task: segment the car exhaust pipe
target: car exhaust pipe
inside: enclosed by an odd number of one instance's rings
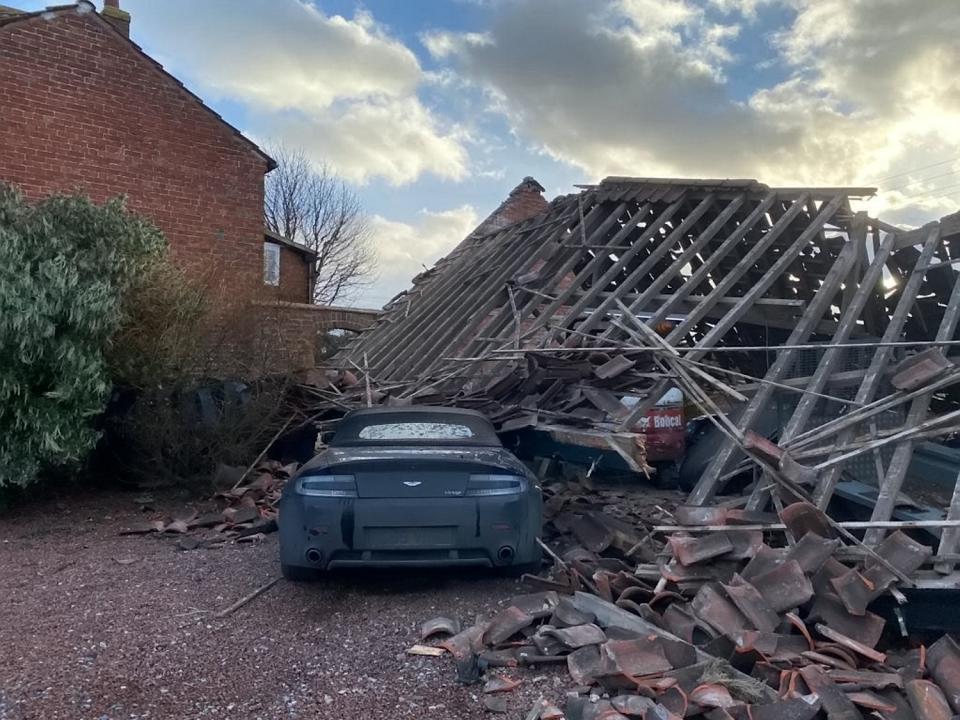
[[[515,551],[513,547],[509,546],[502,546],[497,552],[497,559],[503,564],[509,564],[515,559]]]
[[[318,564],[322,561],[323,555],[321,551],[315,548],[311,548],[306,551],[306,558],[309,562],[314,564]]]

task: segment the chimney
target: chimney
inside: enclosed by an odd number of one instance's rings
[[[549,204],[542,194],[545,190],[534,178],[527,176],[511,191],[507,199],[471,233],[471,237],[490,233],[512,224],[529,218],[539,214],[545,210]]]
[[[131,15],[120,8],[120,0],[104,0],[104,4],[101,16],[109,22],[126,37],[129,37]]]

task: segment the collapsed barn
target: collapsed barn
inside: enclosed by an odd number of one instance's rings
[[[873,194],[873,188],[771,188],[756,181],[613,178],[552,201],[544,211],[522,222],[470,236],[388,305],[380,321],[337,356],[340,381],[314,391],[320,410],[373,404],[447,404],[484,410],[520,455],[538,459],[546,480],[556,459],[581,463],[581,480],[606,467],[657,478],[677,467],[691,494],[677,512],[631,526],[583,493],[571,503],[554,493],[553,531],[575,535],[574,544],[554,555],[554,577],[538,581],[560,591],[586,590],[645,619],[644,628],[691,641],[694,628],[706,628],[709,642],[725,635],[739,653],[756,650],[777,668],[800,668],[800,674],[769,682],[785,700],[819,692],[829,715],[821,670],[883,670],[878,627],[867,607],[883,595],[903,603],[923,588],[958,588],[960,489],[950,442],[960,425],[955,391],[960,372],[950,359],[960,317],[960,218],[954,216],[908,231],[853,211],[850,202]],[[952,483],[944,499],[922,507],[903,495],[916,449],[931,444]],[[859,661],[830,665],[820,650],[839,643],[849,648],[852,635]],[[771,599],[749,582],[765,575],[794,594]],[[689,420],[699,428],[697,442],[685,447]],[[816,642],[800,620],[821,621]],[[554,654],[565,657],[578,647],[553,643]],[[676,596],[654,609],[665,590]]]

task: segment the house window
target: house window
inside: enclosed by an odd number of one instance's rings
[[[279,286],[280,282],[280,245],[268,242],[264,242],[264,283],[268,285]]]

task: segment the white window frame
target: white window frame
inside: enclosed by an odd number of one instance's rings
[[[264,242],[264,284],[272,286],[280,286],[280,264],[281,248],[279,244],[268,242]]]

